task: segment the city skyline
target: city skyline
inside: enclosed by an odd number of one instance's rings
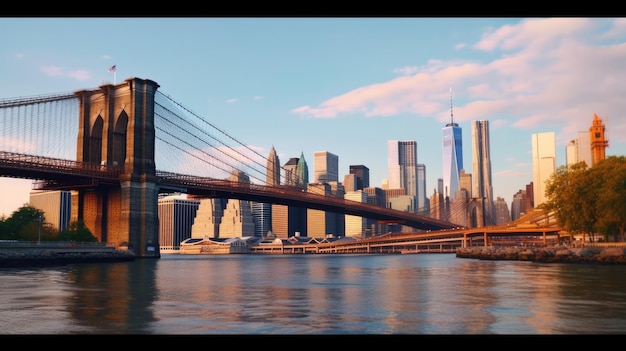
[[[450,121],[450,88],[454,89],[454,120],[462,130],[463,140],[470,140],[469,127],[472,120],[488,120],[490,128],[493,195],[511,203],[514,194],[533,180],[531,134],[555,131],[557,167],[566,163],[566,144],[588,129],[595,113],[606,124],[607,155],[626,155],[626,119],[620,117],[626,105],[621,97],[626,93],[626,83],[619,78],[626,55],[626,18],[163,18],[1,18],[0,27],[8,35],[1,48],[3,85],[0,89],[1,98],[42,95],[91,88],[132,77],[152,79],[160,85],[161,90],[266,156],[274,146],[281,161],[301,156],[313,161],[315,150],[331,150],[339,159],[339,181],[349,172],[349,165],[365,165],[370,171],[370,186],[379,187],[388,178],[385,152],[387,140],[416,140],[418,148],[417,161],[426,168],[426,196],[430,196],[444,174],[441,127]],[[29,199],[31,181],[0,178],[0,191],[7,195],[1,204],[0,215],[8,216]],[[461,153],[469,161],[472,151],[466,142]],[[471,173],[471,165],[465,164],[465,172]]]

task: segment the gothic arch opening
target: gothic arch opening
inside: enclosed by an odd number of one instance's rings
[[[112,156],[113,166],[124,166],[125,161],[126,157],[126,139],[127,129],[129,118],[126,112],[122,111],[118,117],[112,134],[112,139],[111,144],[112,150],[111,154]]]
[[[89,135],[89,149],[88,153],[89,157],[87,161],[96,164],[100,164],[102,160],[102,146],[103,130],[104,122],[102,117],[99,114],[94,122]]]

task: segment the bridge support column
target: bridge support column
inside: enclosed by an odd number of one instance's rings
[[[94,189],[80,190],[73,193],[72,198],[72,202],[76,208],[76,218],[72,220],[81,220],[85,225],[100,242],[111,242],[108,233],[112,231],[115,232],[115,218],[109,218],[108,213],[113,209],[117,208],[119,197],[119,191],[110,193],[111,189],[103,188]]]
[[[88,228],[98,235],[100,240],[112,243],[117,247],[126,245],[139,257],[160,257],[158,237],[158,182],[155,164],[155,128],[154,124],[155,104],[155,95],[159,85],[155,82],[147,79],[129,78],[122,83],[115,85],[108,84],[100,86],[97,90],[75,92],[80,101],[77,161],[108,167],[123,167],[123,173],[119,176],[120,187],[108,187],[94,186],[95,195],[84,194],[83,217]]]
[[[134,177],[122,176],[120,179],[121,193],[120,210],[120,236],[128,238],[128,247],[141,257],[160,257],[160,249],[158,237],[159,230],[158,213],[158,187],[155,180],[150,181],[143,177]]]

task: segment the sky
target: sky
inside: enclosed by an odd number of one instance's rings
[[[261,17],[165,18],[15,18],[0,18],[0,99],[72,92],[135,77],[156,81],[161,91],[264,156],[274,147],[282,164],[303,153],[313,179],[314,151],[328,151],[338,156],[340,181],[352,165],[364,165],[370,169],[370,186],[380,187],[387,176],[387,140],[416,140],[418,163],[426,165],[426,196],[432,195],[442,174],[442,128],[453,119],[462,129],[464,170],[472,173],[471,120],[488,120],[494,199],[501,196],[510,204],[514,194],[533,181],[531,138],[534,133],[555,132],[557,167],[565,165],[565,144],[590,128],[595,113],[605,121],[609,144],[605,155],[626,156],[626,78],[626,18],[418,18],[335,17],[265,18]],[[30,200],[31,180],[0,178],[0,215],[7,216]],[[114,64],[117,72],[108,72]]]

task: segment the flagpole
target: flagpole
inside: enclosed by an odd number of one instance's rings
[[[109,72],[115,73],[114,74],[114,86],[116,83],[116,65],[113,65],[110,69],[109,67]]]

